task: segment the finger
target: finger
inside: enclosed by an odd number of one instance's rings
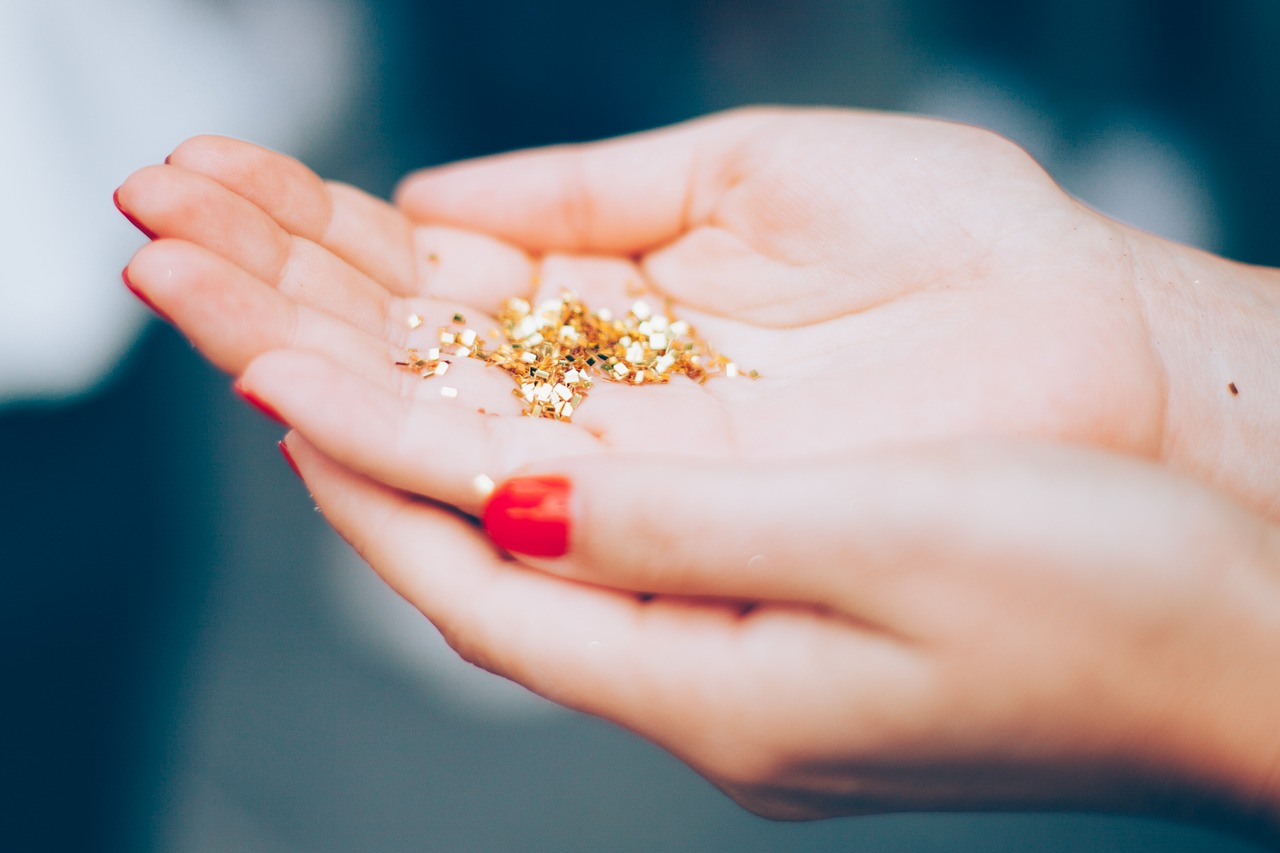
[[[637,617],[644,605],[631,595],[564,581],[504,560],[469,519],[366,478],[332,461],[295,431],[285,438],[285,449],[325,517],[394,590],[422,611],[463,659],[510,679],[560,704],[635,724],[623,716],[640,686],[634,682],[645,646]]]
[[[979,440],[900,448],[801,465],[617,454],[578,458],[535,467],[495,489],[483,513],[484,524],[495,542],[535,566],[573,579],[651,593],[810,603],[835,608],[871,624],[926,630],[956,616],[955,601],[976,587],[1011,589],[1045,580],[1024,566],[1043,566],[1050,557],[1082,577],[1081,566],[1105,575],[1113,571],[1117,552],[1138,564],[1170,566],[1194,536],[1169,536],[1168,530],[1196,530],[1215,515],[1212,498],[1188,496],[1188,486],[1141,462],[1068,448]],[[1109,483],[1106,495],[1098,494],[1099,481]]]
[[[179,145],[166,161],[209,177],[260,208],[290,233],[319,244],[394,293],[415,293],[417,265],[413,254],[409,221],[395,208],[350,186],[326,182],[297,160],[250,143],[219,136],[197,136]]]
[[[291,296],[375,332],[383,316],[394,308],[396,296],[431,295],[497,313],[506,299],[515,296],[529,297],[533,284],[533,264],[524,253],[489,236],[443,227],[418,227],[406,233],[407,244],[396,250],[410,253],[413,266],[410,277],[385,286],[384,271],[339,246],[326,234],[290,231],[299,225],[287,209],[277,220],[240,192],[256,192],[258,197],[270,195],[269,191],[218,175],[229,187],[206,175],[174,165],[147,167],[132,175],[117,191],[114,200],[123,213],[150,237],[179,237],[207,246]],[[352,220],[344,229],[350,241],[366,247],[387,243],[385,229],[402,230],[403,216],[388,206],[349,187],[329,185],[334,216]],[[300,165],[281,157],[291,167]]]
[[[421,226],[413,229],[414,251],[419,263],[419,291],[425,295],[438,299],[458,302],[492,314],[498,314],[507,300],[513,297],[533,298],[535,282],[535,264],[525,253],[490,236],[442,226]]]
[[[234,375],[241,373],[253,358],[266,351],[292,347],[324,353],[367,380],[388,388],[400,388],[407,375],[394,365],[400,353],[384,340],[361,331],[326,314],[287,298],[245,271],[204,247],[177,240],[160,240],[143,247],[124,270],[126,284],[145,301],[180,328],[194,344],[213,364]]]
[[[376,281],[315,242],[288,232],[254,204],[207,177],[176,166],[151,166],[134,173],[115,193],[118,207],[154,236],[179,238],[204,246],[295,299],[378,335],[385,329],[391,296]]]
[[[456,362],[447,375],[418,383],[425,389],[420,399],[407,400],[318,354],[293,350],[267,353],[251,363],[238,384],[243,391],[278,413],[328,456],[362,474],[476,514],[492,482],[539,457],[599,452],[599,441],[570,423],[520,416],[509,378],[476,362]]]
[[[412,219],[489,232],[528,250],[633,254],[670,242],[687,229],[710,219],[721,194],[733,181],[728,154],[775,116],[767,111],[738,111],[665,129],[603,142],[513,153],[421,171],[407,178],[396,191],[395,201]]]
[[[785,602],[826,603],[839,588],[831,576],[853,560],[843,536],[851,523],[844,516],[847,499],[836,491],[840,476],[812,467],[652,454],[615,455],[570,459],[549,467],[544,464],[499,485],[485,505],[483,523],[496,543],[535,565],[566,577],[639,592]]]
[[[844,730],[852,717],[850,701],[833,701],[829,684],[856,684],[853,707],[892,716],[904,668],[901,654],[891,646],[861,633],[836,630],[812,613],[764,607],[744,618],[736,607],[684,599],[647,598],[554,577],[502,559],[472,522],[448,510],[372,481],[332,461],[297,433],[290,433],[284,446],[327,520],[399,594],[422,611],[463,658],[565,706],[611,719],[668,749],[716,778],[748,778],[758,771],[756,751],[767,760],[771,748],[795,740],[795,719],[809,720],[829,734],[833,749],[858,738]]]

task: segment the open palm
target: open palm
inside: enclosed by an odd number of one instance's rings
[[[141,252],[127,270],[131,285],[177,323],[216,363],[239,375],[260,355],[244,384],[333,457],[384,482],[474,510],[473,477],[480,472],[498,479],[537,459],[618,449],[763,457],[823,455],[885,442],[979,433],[1015,434],[1089,443],[1144,455],[1157,455],[1162,443],[1162,370],[1148,339],[1135,279],[1134,234],[1073,202],[1015,146],[977,129],[906,118],[844,113],[739,112],[611,143],[513,155],[411,175],[398,193],[399,210],[342,185],[326,184],[295,161],[229,139],[199,138],[180,146],[166,165],[142,170],[120,189],[117,203],[159,241]],[[440,380],[425,382],[393,366],[407,346],[425,347],[456,311],[484,335],[504,299],[576,292],[590,305],[624,309],[638,286],[665,299],[715,347],[763,377],[635,388],[601,381],[569,425],[519,417],[509,378],[476,362],[456,364],[447,381],[461,393],[444,400]],[[414,313],[426,319],[416,330],[405,321]]]

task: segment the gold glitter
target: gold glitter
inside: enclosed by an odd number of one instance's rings
[[[417,314],[411,314],[407,320],[408,329],[418,329],[423,323],[423,318]]]
[[[712,377],[744,375],[736,363],[711,349],[686,321],[671,317],[669,303],[659,312],[645,299],[635,299],[625,316],[617,320],[608,309],[590,310],[574,293],[564,292],[561,297],[543,300],[534,307],[526,299],[510,298],[497,318],[499,328],[492,330],[489,338],[500,342],[490,346],[474,329],[441,327],[438,347],[431,347],[424,356],[413,350],[396,364],[427,378],[444,374],[450,364],[441,357],[474,358],[508,373],[517,384],[511,394],[523,402],[525,415],[567,421],[585,401],[596,378],[635,386],[666,383],[679,374],[701,384]],[[443,385],[441,395],[453,399],[458,389]],[[466,324],[462,313],[453,314],[453,325]],[[756,379],[759,374],[753,370],[744,374]]]

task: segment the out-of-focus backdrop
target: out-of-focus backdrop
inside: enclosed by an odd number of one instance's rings
[[[0,217],[0,643],[4,680],[0,847],[26,851],[437,851],[1253,850],[1240,840],[1176,823],[1097,816],[901,815],[796,825],[768,823],[739,810],[678,762],[621,730],[556,708],[454,660],[429,626],[383,588],[327,530],[273,447],[280,430],[245,407],[174,331],[146,317],[119,285],[118,271],[143,240],[113,211],[110,192],[132,169],[160,160],[185,136],[207,131],[242,136],[296,154],[322,173],[386,196],[399,175],[417,167],[516,147],[614,136],[749,102],[810,103],[919,111],[989,125],[1027,146],[1070,191],[1109,213],[1157,232],[1252,262],[1280,264],[1275,200],[1280,197],[1280,5],[1267,0],[1202,3],[1171,0],[793,0],[788,2],[427,0],[52,0],[0,5],[0,169],[6,190]]]

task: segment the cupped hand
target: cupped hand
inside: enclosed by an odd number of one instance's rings
[[[124,184],[117,203],[157,240],[130,263],[126,279],[213,359],[302,433],[289,443],[325,514],[396,588],[435,621],[465,656],[568,705],[615,719],[666,746],[756,810],[785,817],[920,807],[1077,805],[1146,809],[1170,795],[1252,809],[1268,784],[1255,762],[1277,753],[1273,732],[1248,710],[1276,706],[1255,650],[1273,648],[1274,553],[1274,530],[1222,499],[1138,463],[1064,450],[942,449],[866,455],[876,445],[979,433],[1083,443],[1169,462],[1273,515],[1280,506],[1266,420],[1257,412],[1270,352],[1241,359],[1218,347],[1212,366],[1231,370],[1230,429],[1206,430],[1186,414],[1207,397],[1180,371],[1200,350],[1172,358],[1167,309],[1153,308],[1152,281],[1240,271],[1110,223],[1070,200],[1014,146],[971,127],[855,113],[748,111],[609,143],[513,155],[425,172],[402,186],[397,209],[318,178],[293,161],[231,140],[198,138]],[[570,424],[522,418],[505,376],[469,361],[447,374],[456,398],[393,365],[458,311],[483,334],[504,298],[578,292],[589,304],[623,308],[637,284],[669,302],[716,347],[763,377],[635,388],[600,382]],[[482,508],[472,480],[545,470],[551,459],[576,493],[569,556],[532,571],[503,557],[466,517]]]
[[[1069,200],[1018,148],[985,131],[933,121],[847,112],[743,111],[607,143],[516,154],[424,172],[404,182],[395,209],[346,186],[325,183],[294,161],[230,139],[200,138],[182,145],[164,165],[137,173],[117,192],[118,205],[159,241],[143,249],[126,270],[131,286],[179,325],[217,364],[243,377],[242,384],[334,458],[376,478],[475,511],[474,476],[501,479],[542,457],[639,450],[747,459],[810,458],[892,442],[974,434],[1020,435],[1091,444],[1151,458],[1173,457],[1185,429],[1168,415],[1171,379],[1152,339],[1141,286],[1151,241]],[[714,347],[762,377],[634,388],[600,382],[569,425],[519,418],[509,379],[476,363],[457,364],[448,381],[423,381],[393,366],[408,346],[428,346],[438,327],[459,310],[483,336],[505,298],[577,292],[588,304],[624,310],[637,286],[672,304]],[[1275,483],[1176,459],[1170,460],[1259,504],[1272,502]],[[460,389],[457,398],[441,398],[444,385]]]
[[[1099,809],[1204,819],[1263,834],[1280,832],[1280,737],[1273,720],[1280,698],[1273,651],[1280,645],[1280,531],[1204,488],[1152,465],[1094,451],[1002,442],[943,444],[808,462],[706,460],[632,453],[561,460],[501,487],[490,508],[515,490],[541,525],[567,537],[567,555],[523,558],[536,570],[504,557],[468,518],[352,473],[292,433],[287,443],[322,512],[398,592],[425,612],[463,657],[563,704],[616,721],[673,752],[748,808],[771,817],[797,818],[918,809]],[[526,528],[516,541],[530,540],[528,512],[510,517]]]

